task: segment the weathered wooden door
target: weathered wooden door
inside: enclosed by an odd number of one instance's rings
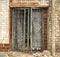
[[[32,30],[31,37],[32,35],[31,40],[31,49],[34,50],[41,50],[43,42],[42,41],[42,19],[43,21],[42,16],[42,10],[38,8],[34,8],[36,9],[32,8],[31,11],[31,17],[32,15],[31,20],[32,26],[31,24]]]
[[[13,12],[12,16],[13,14],[12,21],[12,32],[13,36],[12,47],[13,50],[24,50],[28,49],[29,45],[29,37],[30,33],[29,35],[30,30],[29,26],[30,28],[30,20],[29,22],[30,18],[30,9],[28,8],[15,8],[14,7]]]
[[[15,8],[11,11],[13,11],[12,16],[12,36],[13,34],[12,38],[13,42],[12,40],[12,49],[15,50],[42,50],[43,44],[43,36],[42,35],[44,30],[43,27],[42,22],[44,24],[43,14],[43,10],[39,8]]]

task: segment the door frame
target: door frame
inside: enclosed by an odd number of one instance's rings
[[[46,7],[41,9],[45,9],[44,14],[45,12],[45,15],[44,20],[45,18],[44,23],[44,29],[45,27],[44,31],[44,35],[43,38],[44,36],[43,43],[43,48],[44,46],[43,50],[46,50],[47,48],[47,31],[48,33],[47,29],[47,25],[48,17],[47,16],[48,12],[48,8]],[[10,8],[10,51],[12,48],[12,37],[13,39],[12,34],[12,9],[14,8]],[[37,7],[35,8],[39,8],[41,7]]]

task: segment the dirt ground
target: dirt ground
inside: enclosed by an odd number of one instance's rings
[[[9,51],[11,52],[0,52],[0,57],[60,57],[60,53],[56,53],[56,56],[51,56],[51,53],[48,51],[43,51],[41,54],[41,52],[29,53],[17,52]]]

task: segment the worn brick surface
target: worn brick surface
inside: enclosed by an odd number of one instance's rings
[[[9,0],[0,0],[0,43],[9,43]]]
[[[55,5],[56,9],[56,17],[57,15],[56,24],[56,51],[59,52],[60,52],[60,0],[56,0],[56,7]]]
[[[7,51],[9,48],[9,0],[0,0],[0,51]],[[0,56],[1,57],[1,54]]]

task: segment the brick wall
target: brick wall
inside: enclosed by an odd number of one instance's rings
[[[55,33],[53,34],[55,34],[54,38],[55,36],[55,50],[56,52],[60,52],[60,0],[56,0],[55,5],[55,17],[57,18],[52,19],[52,9],[53,11],[52,6],[52,0],[50,0],[50,4],[48,12],[48,17],[49,15],[48,20],[48,50],[52,52],[52,38],[53,30],[52,26],[55,27],[55,31],[54,29]],[[54,20],[55,24],[56,25],[53,25],[53,21],[51,20]]]
[[[44,9],[44,13],[43,11],[44,17],[44,50],[47,50],[47,26],[48,22],[47,24],[48,16],[48,8]]]
[[[56,23],[56,52],[60,52],[60,0],[56,0],[56,7],[55,5],[56,9],[56,18],[57,16]]]
[[[52,41],[51,43],[52,39],[52,0],[49,0],[50,4],[48,10],[48,21],[47,28],[48,26],[47,31],[48,29],[47,36],[48,37],[47,39],[48,45],[47,43],[48,47],[47,47],[50,52],[52,52]]]
[[[9,0],[0,0],[0,51],[4,51],[2,50],[6,51],[7,51],[7,50],[9,47],[8,48],[9,44]]]
[[[0,44],[0,51],[9,51],[10,47],[10,45],[8,44]]]

